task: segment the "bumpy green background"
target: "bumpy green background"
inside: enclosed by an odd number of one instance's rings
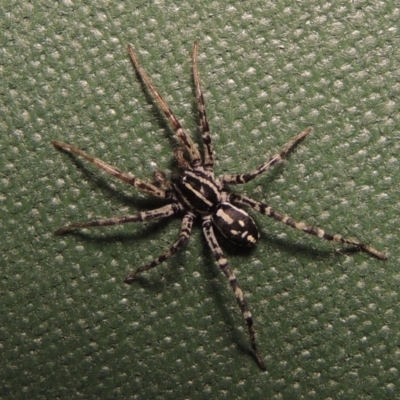
[[[394,1],[200,1],[100,1],[88,3],[73,1],[1,1],[0,86],[0,249],[0,398],[246,398],[290,399],[343,398],[400,398],[400,329],[399,192],[400,5]],[[255,315],[259,344],[269,370],[262,374],[249,353],[248,335],[227,282],[214,263],[197,225],[187,249],[131,286],[122,283],[126,273],[160,253],[177,235],[179,220],[90,231],[65,237],[54,237],[52,231],[68,222],[131,213],[160,205],[81,161],[53,149],[49,142],[54,139],[68,141],[141,178],[150,178],[156,168],[174,172],[173,135],[138,82],[125,49],[128,42],[134,43],[142,63],[185,126],[198,137],[190,64],[191,45],[197,37],[200,44],[199,64],[216,151],[216,173],[251,171],[293,136],[310,124],[316,130],[291,156],[290,160],[241,190],[298,219],[360,239],[389,254],[385,263],[296,232],[259,215],[254,216],[262,232],[258,247],[248,253],[223,245]]]

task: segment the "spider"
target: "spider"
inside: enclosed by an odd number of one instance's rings
[[[128,44],[128,50],[131,60],[140,79],[144,83],[155,102],[165,115],[181,145],[173,154],[180,167],[180,173],[169,182],[163,172],[157,170],[154,175],[155,184],[149,183],[122,171],[72,145],[58,141],[51,141],[55,148],[76,154],[111,175],[131,185],[144,193],[166,200],[167,204],[161,207],[131,215],[70,224],[55,231],[56,235],[66,234],[78,228],[109,226],[167,218],[177,214],[182,215],[182,219],[179,237],[168,249],[150,263],[141,266],[126,276],[125,282],[130,285],[139,274],[156,267],[165,261],[188,242],[192,229],[195,218],[201,218],[203,233],[217,264],[228,280],[247,326],[251,345],[256,361],[262,370],[266,369],[263,359],[258,349],[252,315],[236,277],[223,253],[214,232],[215,228],[230,241],[239,246],[250,247],[254,246],[259,238],[259,233],[253,218],[241,207],[249,207],[267,216],[296,229],[323,239],[353,246],[375,258],[386,260],[386,255],[372,247],[353,239],[345,238],[338,234],[332,235],[319,228],[301,222],[297,222],[290,217],[278,212],[268,205],[242,194],[230,193],[226,186],[247,183],[260,175],[279,162],[301,141],[311,133],[311,128],[305,129],[285,145],[283,149],[253,171],[245,174],[232,174],[214,177],[214,153],[200,81],[197,63],[198,45],[195,41],[192,56],[192,70],[201,129],[203,149],[203,157],[189,135],[185,131],[138,61],[137,54],[132,46]]]

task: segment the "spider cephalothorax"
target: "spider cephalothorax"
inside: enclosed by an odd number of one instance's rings
[[[247,183],[284,158],[292,148],[312,131],[308,128],[293,138],[281,151],[250,173],[226,175],[215,178],[213,169],[214,165],[213,149],[200,82],[197,66],[197,42],[194,43],[192,62],[196,96],[202,133],[203,158],[189,135],[184,130],[139,63],[135,52],[132,46],[128,46],[129,54],[138,74],[167,118],[183,148],[175,150],[175,157],[181,169],[180,174],[169,183],[162,171],[156,171],[155,179],[159,185],[157,186],[125,173],[97,158],[93,157],[76,147],[59,141],[53,141],[52,144],[57,148],[77,154],[108,173],[146,193],[166,200],[167,204],[154,210],[145,211],[132,215],[71,224],[57,230],[55,234],[65,234],[75,229],[100,226],[107,226],[165,218],[174,215],[183,214],[179,238],[162,254],[151,262],[138,268],[124,279],[126,283],[132,283],[138,274],[157,266],[167,259],[186,243],[189,239],[194,219],[198,217],[202,219],[202,227],[204,235],[218,265],[228,279],[248,328],[252,348],[260,368],[265,370],[265,365],[257,346],[252,316],[234,273],[230,267],[214,234],[214,225],[228,239],[238,245],[249,247],[253,246],[259,238],[259,233],[254,221],[242,207],[249,207],[265,215],[294,228],[324,239],[354,246],[374,257],[383,260],[387,257],[372,247],[352,239],[347,239],[338,234],[332,235],[319,228],[295,220],[276,211],[269,206],[244,195],[229,193],[227,185]]]
[[[176,178],[172,180],[172,186],[174,190],[173,196],[175,195],[177,200],[196,215],[206,217],[211,215],[212,222],[227,239],[236,244],[243,246],[250,247],[254,245],[259,237],[257,226],[247,212],[229,203],[229,193],[223,191],[221,183],[212,176],[212,173],[206,173],[201,166],[193,170],[185,170]]]

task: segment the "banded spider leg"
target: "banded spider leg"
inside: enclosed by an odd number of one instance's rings
[[[126,276],[125,282],[130,284],[142,273],[158,266],[186,244],[189,239],[195,217],[201,218],[204,236],[217,264],[229,282],[248,328],[251,346],[260,369],[265,370],[265,365],[258,348],[253,319],[245,298],[236,278],[216,238],[214,226],[229,240],[239,246],[251,247],[258,241],[259,233],[254,221],[249,214],[238,206],[249,207],[267,216],[303,232],[328,240],[350,245],[378,259],[385,260],[386,255],[372,247],[353,239],[345,238],[338,234],[332,235],[319,228],[296,221],[265,204],[252,199],[245,195],[229,193],[225,186],[246,183],[254,179],[285,158],[295,146],[310,134],[311,128],[305,129],[285,145],[282,150],[251,172],[243,174],[226,174],[218,178],[214,178],[214,153],[197,63],[198,46],[195,41],[192,56],[192,69],[195,94],[199,116],[203,149],[203,158],[190,136],[184,129],[139,63],[136,53],[132,46],[128,44],[128,52],[137,73],[157,105],[163,112],[181,146],[173,152],[180,169],[180,174],[169,182],[163,172],[157,170],[154,175],[156,186],[123,172],[101,160],[90,155],[74,146],[58,141],[51,142],[57,148],[78,155],[107,173],[145,193],[166,200],[167,204],[154,210],[144,211],[131,215],[70,224],[59,229],[54,233],[61,235],[68,233],[74,229],[116,225],[160,219],[180,214],[182,218],[179,236],[163,253],[151,262],[140,267]]]

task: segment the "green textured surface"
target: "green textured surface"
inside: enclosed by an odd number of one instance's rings
[[[184,1],[102,1],[83,6],[74,0],[22,2],[3,0],[0,9],[1,94],[0,109],[0,272],[0,398],[247,398],[291,399],[342,398],[400,398],[400,327],[399,186],[400,8],[397,1],[337,1],[204,1],[191,5]],[[92,231],[84,235],[54,237],[51,232],[68,222],[130,213],[158,204],[90,167],[54,150],[49,142],[54,139],[70,142],[139,177],[150,177],[155,168],[172,169],[172,135],[139,86],[126,51],[126,43],[134,43],[143,65],[185,126],[195,133],[196,119],[190,68],[191,45],[196,37],[200,44],[200,69],[217,155],[217,173],[250,171],[306,126],[312,125],[316,131],[295,151],[288,162],[246,187],[246,192],[301,220],[363,240],[390,254],[386,264],[357,253],[338,254],[339,245],[326,244],[256,215],[262,234],[258,248],[248,254],[226,249],[254,314],[260,347],[269,371],[261,373],[250,354],[247,333],[227,283],[215,265],[197,227],[187,249],[131,286],[123,284],[124,274],[162,251],[176,236],[180,221]]]

